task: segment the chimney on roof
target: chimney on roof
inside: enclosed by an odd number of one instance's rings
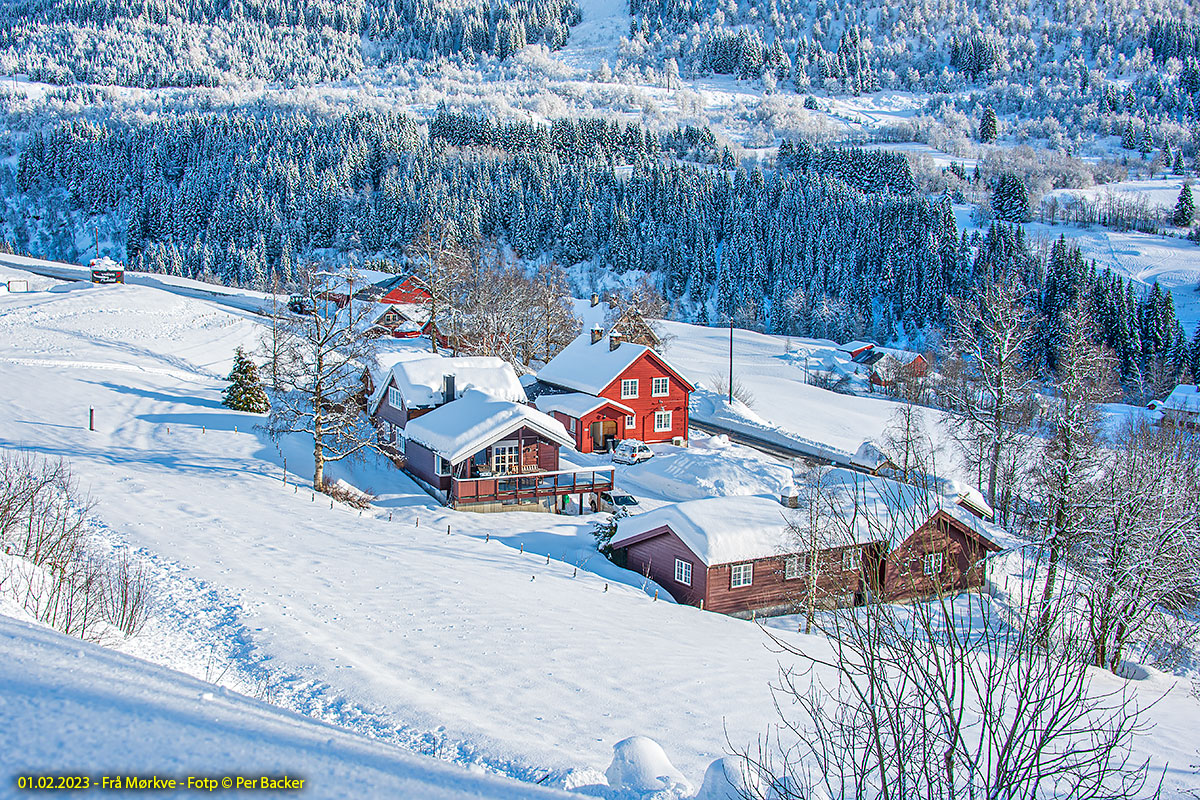
[[[590,303],[591,307],[597,307],[600,301],[600,298],[598,293],[591,293]]]
[[[780,503],[785,507],[793,509],[799,508],[799,500],[797,487],[793,485],[780,493]]]
[[[597,344],[603,337],[603,328],[597,324],[591,330],[591,344]]]
[[[611,332],[609,336],[609,350],[613,351],[617,350],[621,343],[621,334],[616,332]]]
[[[455,393],[456,387],[456,379],[454,374],[447,374],[443,376],[443,404],[448,403],[456,399]]]

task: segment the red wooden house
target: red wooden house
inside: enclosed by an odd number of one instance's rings
[[[688,402],[693,385],[660,354],[649,347],[624,341],[617,335],[605,336],[599,327],[577,338],[539,371],[537,380],[553,390],[538,397],[536,405],[563,423],[575,438],[575,448],[584,453],[607,449],[620,439],[636,439],[646,442],[686,442],[688,434]]]
[[[376,282],[356,292],[354,299],[394,305],[426,305],[432,301],[432,296],[414,277],[397,275],[384,280]]]

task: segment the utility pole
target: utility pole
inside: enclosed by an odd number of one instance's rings
[[[733,334],[734,330],[732,317],[730,317],[729,324],[729,332],[730,336],[729,343],[729,367],[728,390],[728,402],[732,407],[733,395],[733,349],[734,345]]]

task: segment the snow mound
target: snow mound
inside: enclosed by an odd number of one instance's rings
[[[706,771],[701,787],[695,800],[741,800],[748,797],[763,797],[762,777],[750,768],[745,760],[736,756],[727,756],[712,762]]]
[[[634,736],[623,740],[614,745],[613,761],[605,772],[610,787],[618,796],[639,797],[654,793],[660,797],[667,796],[683,797],[691,794],[691,787],[683,776],[671,763],[661,746],[653,740],[644,736]]]
[[[730,446],[728,439],[702,441],[701,437],[695,437],[687,450],[672,448],[645,462],[625,470],[620,477],[624,488],[638,489],[642,494],[682,501],[716,497],[767,494],[778,496],[794,483],[793,470],[789,465],[764,459],[751,449]]]

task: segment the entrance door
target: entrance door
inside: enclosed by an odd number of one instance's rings
[[[605,451],[609,450],[613,442],[617,437],[617,423],[613,420],[599,420],[592,423],[590,427],[590,433],[594,451]]]

